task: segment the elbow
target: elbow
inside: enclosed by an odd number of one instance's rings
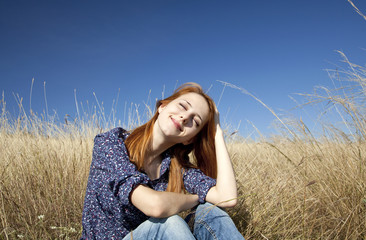
[[[231,208],[236,206],[238,202],[238,198],[237,191],[225,192],[219,191],[219,190],[216,186],[212,188],[211,188],[208,193],[206,197],[206,200],[220,207],[225,208]]]
[[[157,218],[162,218],[166,217],[169,213],[169,208],[167,207],[166,200],[164,197],[164,192],[159,192],[144,186],[139,186],[134,189],[134,190],[131,195],[130,201],[134,206],[147,216]]]
[[[148,212],[145,213],[146,216],[154,218],[164,218],[165,216],[164,211],[160,210],[162,209],[156,208],[154,208]]]
[[[157,218],[163,218],[166,216],[166,212],[164,207],[164,203],[157,193],[156,195],[150,197],[147,204],[148,206],[144,212],[144,214],[150,217]]]
[[[238,202],[237,198],[231,200],[227,202],[226,201],[226,206],[224,207],[228,208],[232,208],[236,206]]]
[[[150,212],[150,214],[145,214],[148,216],[154,218],[165,218],[169,216],[167,215],[165,210],[161,207],[159,206],[155,206]]]
[[[226,208],[232,208],[236,206],[238,202],[237,198],[234,198],[234,199],[223,201],[218,204],[219,207]]]

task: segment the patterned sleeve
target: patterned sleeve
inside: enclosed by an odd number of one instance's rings
[[[110,193],[104,193],[107,195],[113,195],[122,205],[126,205],[130,204],[129,200],[130,194],[134,188],[141,184],[148,184],[148,179],[146,174],[139,172],[134,164],[130,162],[127,151],[122,138],[118,137],[123,129],[117,128],[106,133],[97,135],[94,141],[93,159],[95,159],[94,166],[103,176],[101,180],[103,184],[107,184],[107,189],[109,189]]]
[[[215,186],[216,184],[216,180],[212,178],[205,175],[201,170],[193,168],[188,168],[184,173],[183,177],[184,185],[187,191],[192,194],[197,194],[199,197],[199,202],[204,204],[207,193],[211,187]]]

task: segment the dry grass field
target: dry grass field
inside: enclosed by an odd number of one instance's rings
[[[342,81],[342,89],[320,89],[323,93],[316,91],[312,94],[304,95],[309,104],[326,104],[328,110],[333,108],[340,117],[342,127],[325,123],[320,128],[321,132],[313,133],[299,120],[289,122],[281,121],[282,133],[276,136],[259,138],[255,140],[228,134],[228,148],[235,166],[240,195],[238,206],[228,211],[246,239],[366,239],[366,124],[364,103],[366,99],[366,73],[364,68],[347,62],[347,71],[339,71],[334,75]],[[100,116],[90,114],[89,118],[57,123],[50,118],[32,113],[26,114],[20,105],[20,116],[11,116],[6,110],[5,99],[1,100],[2,109],[0,121],[0,239],[79,239],[81,232],[81,215],[93,145],[93,138],[97,133],[107,130],[99,127]]]

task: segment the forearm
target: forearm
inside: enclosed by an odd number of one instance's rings
[[[206,200],[213,203],[223,207],[231,207],[236,205],[237,191],[236,181],[234,172],[230,157],[225,143],[223,133],[219,125],[218,125],[216,130],[215,143],[217,163],[217,179],[216,186],[210,189],[207,195]]]
[[[151,217],[162,218],[171,216],[179,213],[185,210],[192,208],[198,204],[198,195],[192,195],[184,194],[169,192],[164,192],[156,191],[148,187],[140,185],[132,192],[131,196],[131,200],[132,204],[142,211],[146,215]]]
[[[160,216],[163,217],[168,217],[177,214],[181,212],[192,208],[198,204],[198,196],[196,195],[185,194],[181,193],[163,192],[158,192],[160,196],[159,196],[161,204],[161,209]]]
[[[222,194],[226,195],[230,199],[237,197],[237,189],[235,176],[231,160],[225,143],[223,134],[220,127],[220,129],[216,136],[215,142],[217,161],[217,167],[218,171],[217,180],[217,187]]]

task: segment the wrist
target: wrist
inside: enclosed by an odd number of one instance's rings
[[[196,194],[191,194],[190,197],[190,199],[194,202],[198,203],[199,201],[199,196]]]
[[[221,128],[219,124],[217,124],[216,129],[215,138],[222,137],[223,137],[224,133],[223,135],[223,130]]]

